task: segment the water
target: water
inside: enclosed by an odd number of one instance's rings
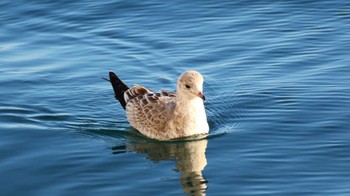
[[[144,1],[14,1],[2,0],[0,4],[0,149],[1,195],[186,195],[350,195],[349,137],[350,117],[350,4],[346,1],[226,1],[174,1],[164,2],[156,0]],[[155,90],[163,89],[174,90],[177,76],[186,69],[196,69],[205,76],[204,92],[207,98],[206,108],[211,130],[208,139],[197,141],[158,142],[144,138],[133,131],[127,121],[123,110],[114,99],[111,85],[100,78],[108,76],[108,71],[114,71],[129,85],[137,83]]]

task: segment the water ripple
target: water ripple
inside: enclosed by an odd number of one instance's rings
[[[200,184],[198,194],[216,195],[222,193],[237,195],[254,195],[259,194],[286,195],[290,194],[309,195],[348,195],[350,189],[344,182],[349,180],[348,156],[349,98],[350,91],[349,82],[350,4],[346,1],[273,1],[269,2],[237,1],[210,2],[206,1],[121,1],[109,0],[101,2],[92,0],[80,1],[14,1],[2,0],[0,4],[0,44],[0,88],[1,148],[0,157],[3,163],[0,173],[11,178],[6,182],[1,182],[3,195],[38,195],[55,193],[62,195],[123,193],[132,191],[136,194],[176,194],[191,193]],[[164,89],[174,91],[177,77],[186,69],[195,69],[201,72],[205,77],[204,92],[208,99],[205,104],[211,131],[207,140],[159,143],[140,136],[128,123],[123,110],[114,99],[110,85],[99,78],[107,76],[108,71],[116,71],[128,85],[141,84],[155,90]],[[206,163],[205,169],[186,172],[186,166],[193,166]]]

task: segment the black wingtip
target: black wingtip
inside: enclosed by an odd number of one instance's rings
[[[109,72],[109,82],[110,82],[112,86],[114,91],[115,97],[120,103],[125,110],[126,104],[124,97],[124,92],[128,90],[130,88],[125,84],[124,84],[114,72]]]
[[[117,77],[115,73],[111,71],[109,73],[109,77],[115,77],[113,76]]]

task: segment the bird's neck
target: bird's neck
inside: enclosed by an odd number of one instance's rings
[[[174,113],[174,117],[180,122],[176,122],[176,123],[181,125],[178,131],[183,131],[185,136],[186,135],[190,135],[197,134],[201,133],[206,128],[202,128],[202,126],[207,126],[207,120],[203,101],[201,98],[197,97],[190,99],[184,99],[180,96],[179,98],[177,95],[177,99],[175,108]]]
[[[201,108],[202,107],[204,108],[203,100],[200,98],[196,96],[191,97],[185,96],[181,94],[177,94],[176,100],[176,104],[175,111],[179,112],[180,113],[184,113],[195,112],[197,108]]]

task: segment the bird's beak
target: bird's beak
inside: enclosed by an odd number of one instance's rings
[[[199,92],[198,95],[198,97],[202,98],[204,102],[206,99],[202,92]]]

